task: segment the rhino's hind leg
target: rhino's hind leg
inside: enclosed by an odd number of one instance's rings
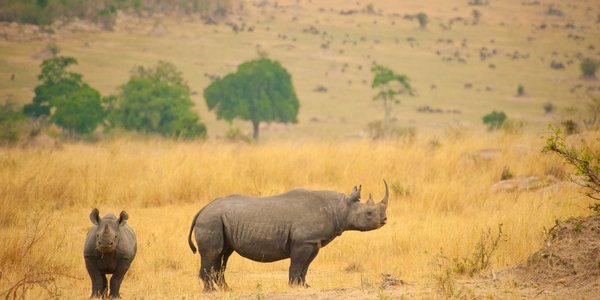
[[[200,270],[199,274],[204,284],[204,292],[210,292],[215,291],[215,283],[219,284],[218,278],[222,275],[219,275],[221,268],[223,256],[223,247],[224,245],[222,235],[214,234],[212,235],[199,235],[203,239],[199,241],[197,234],[197,243],[199,245],[199,250],[201,259]],[[207,237],[212,237],[212,239],[205,238]]]
[[[319,249],[319,246],[315,244],[303,244],[301,245],[296,245],[292,246],[290,255],[291,261],[289,272],[289,284],[293,286],[297,286],[296,285],[308,287],[305,280],[306,273],[310,264],[314,259],[318,253]]]
[[[201,255],[201,265],[199,274],[204,284],[204,292],[211,292],[216,290],[214,286],[214,282],[216,278],[217,274],[218,258],[216,257],[206,257],[205,255]]]
[[[221,254],[221,264],[217,274],[216,283],[221,289],[225,291],[229,291],[231,290],[227,284],[224,277],[224,274],[229,256],[233,253],[233,249],[230,247],[226,247]]]

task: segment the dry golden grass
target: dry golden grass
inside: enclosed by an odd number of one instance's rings
[[[539,175],[559,169],[570,172],[557,158],[540,152],[543,140],[533,135],[516,136],[498,133],[485,135],[473,134],[460,137],[437,137],[438,146],[432,146],[433,137],[418,136],[414,139],[376,142],[366,141],[245,144],[171,142],[159,140],[133,141],[120,140],[91,144],[67,144],[56,150],[0,148],[0,293],[36,270],[43,270],[59,274],[52,290],[61,298],[85,298],[89,296],[90,285],[82,255],[83,242],[90,223],[88,215],[93,207],[99,207],[101,215],[126,209],[131,217],[129,223],[137,233],[139,249],[138,254],[123,284],[122,295],[127,298],[201,298],[201,284],[197,277],[199,257],[191,253],[186,240],[192,218],[199,209],[215,197],[235,193],[258,195],[271,195],[299,187],[349,192],[354,185],[362,184],[364,193],[372,192],[375,199],[383,196],[383,177],[392,187],[389,211],[389,224],[378,230],[364,233],[347,232],[323,249],[310,268],[307,278],[313,292],[344,288],[364,289],[365,295],[376,295],[381,273],[388,272],[408,281],[427,285],[432,273],[431,259],[442,249],[449,257],[465,257],[471,254],[482,230],[502,224],[507,237],[492,261],[492,269],[496,270],[520,263],[542,244],[544,227],[551,226],[555,219],[585,214],[588,201],[578,188],[568,184],[546,191],[492,192],[490,186],[498,180],[503,167],[507,165],[516,176]],[[234,254],[225,277],[235,292],[216,295],[225,298],[294,292],[287,285],[288,260],[269,264],[254,263]],[[487,148],[499,148],[499,156],[489,159],[473,158],[472,152]],[[42,238],[25,252],[35,230],[35,219],[40,219]],[[37,286],[27,292],[31,297],[49,297],[46,291]],[[359,265],[357,273],[344,271],[352,264]],[[595,138],[599,134],[590,134],[585,139]]]

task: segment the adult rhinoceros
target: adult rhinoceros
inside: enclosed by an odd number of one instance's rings
[[[234,251],[246,258],[260,262],[270,262],[290,258],[289,285],[306,285],[305,278],[309,266],[318,253],[320,249],[347,230],[369,231],[382,227],[387,222],[386,211],[388,200],[388,187],[384,180],[385,195],[382,201],[375,204],[370,195],[367,203],[360,203],[360,186],[347,195],[333,191],[316,191],[297,189],[278,195],[266,197],[255,197],[239,195],[232,195],[215,199],[199,211],[193,219],[188,237],[189,246],[194,254],[197,250],[191,239],[192,233],[195,229],[195,237],[201,258],[201,263],[199,275],[204,284],[204,291],[215,290],[214,284],[223,289],[228,289],[224,276],[227,260]]]
[[[86,238],[84,246],[84,257],[87,270],[92,282],[92,293],[91,297],[103,297],[108,287],[108,283],[106,274],[112,274],[110,281],[110,298],[119,298],[120,285],[134,258],[137,250],[137,245],[135,233],[126,223],[128,219],[128,214],[123,210],[118,218],[113,214],[108,214],[100,219],[98,209],[95,208],[89,215],[91,221],[94,225],[89,231]]]

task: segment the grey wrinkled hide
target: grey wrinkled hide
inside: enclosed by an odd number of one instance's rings
[[[126,223],[128,216],[125,210],[121,212],[119,218],[112,214],[108,214],[100,220],[98,209],[94,209],[90,215],[90,219],[94,225],[88,232],[84,246],[84,257],[87,270],[92,282],[92,292],[91,297],[103,297],[108,287],[107,274],[112,274],[110,281],[110,292],[109,296],[112,298],[120,298],[119,292],[122,281],[132,262],[136,254],[137,248],[137,243],[135,234],[131,228]]]
[[[320,249],[347,230],[369,231],[379,228],[387,222],[386,212],[388,197],[388,188],[385,182],[385,198],[379,203],[374,203],[370,196],[368,203],[360,203],[360,188],[355,188],[349,196],[333,191],[313,191],[302,189],[296,189],[279,195],[266,197],[257,197],[234,195],[215,199],[199,211],[194,218],[188,236],[188,243],[194,254],[197,250],[191,239],[192,233],[195,229],[195,237],[201,258],[201,263],[199,275],[203,282],[205,291],[215,290],[214,284],[225,290],[229,289],[223,276],[229,256],[234,251],[246,258],[259,262],[271,262],[291,258],[289,273],[289,284],[306,286],[305,278],[308,267],[318,253]]]

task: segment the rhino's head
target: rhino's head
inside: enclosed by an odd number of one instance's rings
[[[99,211],[96,207],[90,214],[90,219],[93,224],[98,225],[95,238],[96,238],[96,249],[102,253],[109,253],[116,250],[119,240],[119,227],[125,225],[129,215],[124,211],[121,212],[118,220],[114,215],[110,214],[101,219],[99,216]]]
[[[367,203],[360,203],[360,195],[361,187],[354,188],[352,193],[348,196],[346,196],[346,200],[349,206],[349,212],[347,222],[347,226],[349,230],[354,230],[365,231],[377,229],[385,225],[387,221],[386,210],[388,202],[389,193],[387,184],[384,179],[385,191],[385,197],[378,203],[375,204],[370,194]]]

